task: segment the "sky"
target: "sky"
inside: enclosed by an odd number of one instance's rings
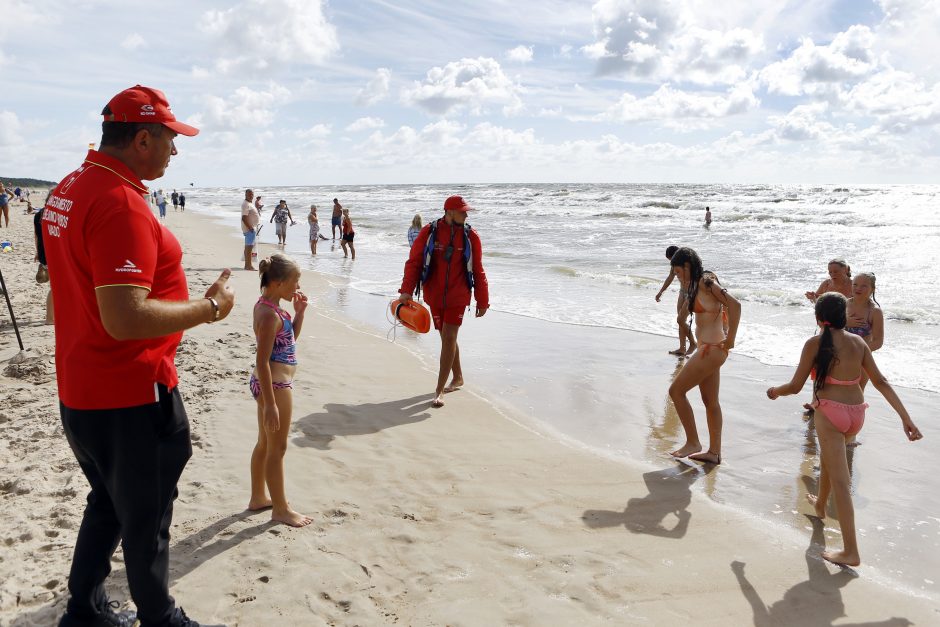
[[[940,0],[597,0],[331,0],[160,1],[112,0],[0,0],[0,175],[59,180],[81,162],[89,143],[100,140],[101,109],[116,92],[139,83],[165,91],[178,118],[202,129],[196,138],[181,137],[162,186],[205,186],[544,182],[845,184],[938,182],[940,147]]]

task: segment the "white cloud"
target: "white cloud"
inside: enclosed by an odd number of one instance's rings
[[[375,117],[362,117],[347,126],[345,130],[351,132],[357,132],[363,130],[375,129],[384,127],[385,123],[382,119]]]
[[[368,84],[362,89],[358,93],[356,97],[356,104],[364,106],[370,106],[376,104],[385,98],[388,95],[391,76],[391,71],[386,68],[380,68],[376,70],[376,76],[370,80]]]
[[[769,65],[760,71],[760,79],[767,87],[770,92],[793,96],[804,94],[814,94],[831,86],[856,81],[873,72],[878,64],[872,49],[874,35],[867,26],[853,25],[846,31],[838,34],[829,45],[819,46],[808,38],[802,39],[801,44],[787,59]]]
[[[312,139],[316,140],[323,139],[331,135],[332,131],[332,125],[328,124],[317,124],[310,128],[301,130],[296,132],[296,136],[302,139]]]
[[[896,133],[906,133],[914,127],[934,125],[940,123],[940,82],[929,87],[917,77],[909,73],[895,70],[886,70],[871,77],[867,80],[856,85],[845,95],[846,108],[851,111],[875,117],[884,129]]]
[[[618,102],[597,119],[627,122],[651,120],[666,120],[706,118],[719,118],[744,113],[758,106],[760,102],[748,86],[743,84],[729,91],[727,95],[714,95],[688,92],[675,89],[668,84],[662,86],[654,93],[644,98],[638,98],[629,93],[625,93]]]
[[[533,60],[534,52],[532,46],[526,46],[520,45],[507,51],[506,56],[510,61],[521,63],[528,63]]]
[[[21,144],[24,141],[20,134],[22,129],[22,126],[16,113],[11,111],[3,110],[0,113],[0,146],[9,146]]]
[[[202,113],[192,117],[192,123],[203,130],[222,131],[235,131],[268,127],[274,122],[276,109],[290,98],[290,90],[272,82],[266,90],[253,90],[245,86],[240,87],[229,97],[225,98],[209,95],[204,98],[205,105]]]
[[[204,13],[201,29],[215,39],[215,45],[225,53],[215,63],[216,69],[223,73],[247,70],[261,71],[273,69],[282,64],[314,65],[321,64],[338,51],[340,46],[335,27],[324,17],[322,0],[247,0],[227,10],[211,10]]]
[[[407,104],[417,106],[433,114],[444,115],[457,110],[467,109],[473,114],[480,115],[488,105],[503,105],[503,114],[510,114],[521,109],[522,105],[519,96],[521,88],[506,76],[497,61],[491,58],[480,57],[475,59],[465,58],[442,67],[435,67],[428,71],[424,82],[414,82],[413,87],[402,90],[402,101]]]
[[[762,37],[751,30],[740,27],[706,28],[698,23],[688,1],[678,0],[600,0],[593,5],[595,42],[581,48],[587,58],[597,60],[597,72],[602,75],[620,75],[653,81],[670,80],[686,80],[702,84],[730,84],[745,78],[750,60],[764,48]]]
[[[559,49],[558,56],[562,58],[571,58],[571,54],[573,50],[573,46],[569,44],[563,44]]]
[[[191,74],[192,78],[197,79],[208,79],[211,75],[208,69],[202,67],[196,66],[192,66],[191,70]]]
[[[786,116],[772,116],[767,119],[775,126],[775,135],[781,139],[793,141],[804,141],[818,139],[826,133],[831,133],[833,129],[832,125],[827,122],[817,119],[828,111],[829,105],[824,102],[795,106]]]
[[[140,34],[135,32],[130,34],[126,37],[124,39],[120,45],[124,50],[133,51],[146,46],[148,44]]]

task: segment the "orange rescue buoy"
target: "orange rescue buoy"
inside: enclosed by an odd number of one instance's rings
[[[406,327],[419,333],[426,333],[430,330],[431,324],[431,317],[429,311],[422,305],[412,300],[408,301],[404,301],[400,298],[390,302],[390,309],[392,314]]]

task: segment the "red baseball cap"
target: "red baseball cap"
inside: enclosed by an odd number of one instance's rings
[[[177,121],[163,92],[156,89],[142,86],[138,84],[121,92],[112,98],[107,106],[111,113],[103,116],[105,121],[133,123],[158,123],[182,135],[189,136],[194,136],[199,133],[199,129]]]
[[[474,208],[468,205],[461,196],[455,195],[456,196],[451,196],[446,199],[444,205],[444,211],[453,210],[460,211],[465,213],[474,210]]]

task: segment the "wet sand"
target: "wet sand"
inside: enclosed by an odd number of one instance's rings
[[[193,426],[194,455],[182,477],[174,519],[170,585],[178,601],[196,620],[234,625],[285,624],[658,624],[679,621],[713,624],[829,624],[833,621],[890,625],[935,623],[940,617],[936,600],[885,583],[886,571],[910,568],[910,562],[883,555],[886,562],[843,572],[817,557],[826,536],[821,525],[793,514],[759,517],[735,501],[736,474],[755,477],[772,459],[776,480],[794,493],[779,509],[796,509],[805,425],[779,401],[771,407],[747,389],[755,368],[733,364],[727,379],[740,378],[742,391],[726,395],[727,431],[727,465],[714,469],[678,464],[659,455],[678,426],[664,399],[674,362],[663,358],[670,341],[655,337],[612,336],[595,345],[567,344],[548,348],[526,336],[517,320],[495,313],[461,331],[469,385],[438,411],[429,408],[436,366],[420,341],[387,342],[379,326],[356,319],[357,294],[335,290],[331,280],[306,272],[301,285],[314,298],[299,346],[300,369],[295,383],[295,417],[287,460],[288,493],[295,508],[315,518],[312,526],[298,530],[272,524],[265,513],[247,513],[248,461],[256,430],[255,405],[246,388],[253,355],[249,313],[257,291],[257,275],[238,271],[233,278],[239,302],[228,320],[187,333],[178,358],[182,390]],[[30,352],[25,366],[8,363],[18,352],[6,315],[1,328],[0,498],[4,531],[0,532],[0,624],[50,625],[65,607],[65,580],[86,486],[58,425],[50,328],[41,325],[43,289],[33,282],[32,250],[17,220],[17,252],[0,258]],[[862,497],[885,502],[902,493],[889,521],[910,520],[908,499],[927,478],[923,455],[880,457],[882,436],[873,410],[872,427],[854,459]],[[195,215],[169,213],[168,223],[183,243],[191,292],[198,296],[217,275],[224,262],[238,268],[239,236]],[[543,404],[574,406],[583,446],[568,440]],[[487,363],[486,342],[514,342],[519,363]],[[584,375],[560,380],[549,365],[581,353]],[[119,551],[109,587],[112,599],[129,602]],[[770,488],[742,489],[741,494],[777,501]],[[859,503],[859,526],[883,524]],[[620,355],[616,370],[604,352]],[[937,520],[924,533],[936,538]]]

